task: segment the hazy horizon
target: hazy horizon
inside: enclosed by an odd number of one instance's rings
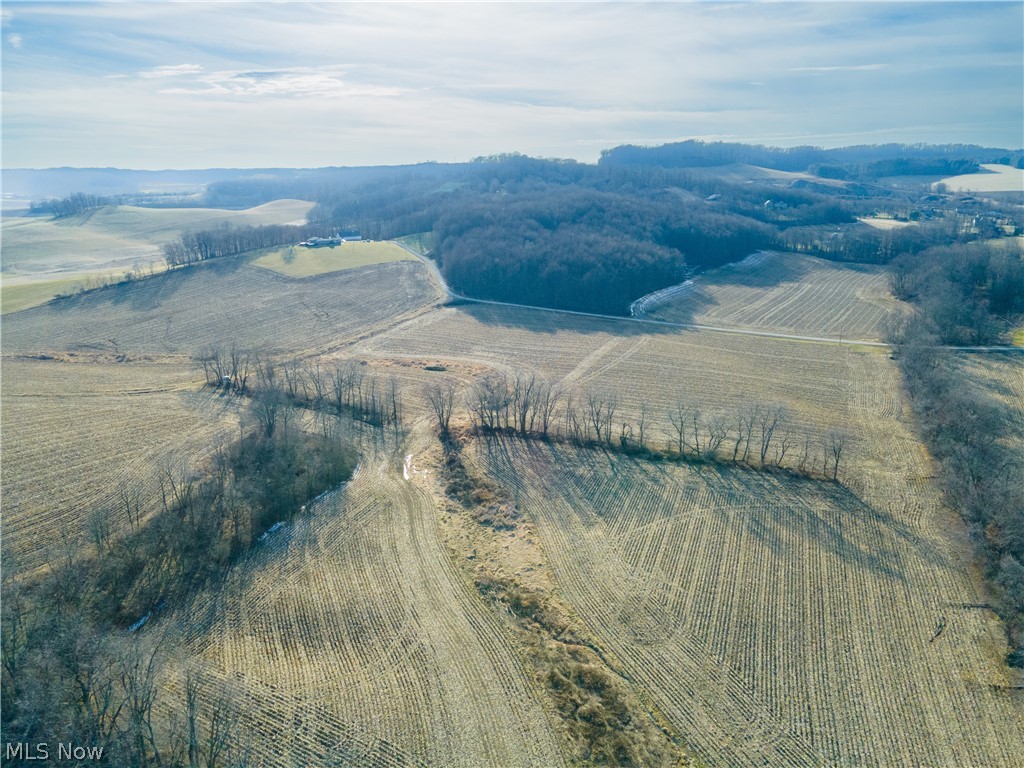
[[[512,5],[187,3],[127,3],[121,4],[6,2],[3,9],[3,168],[81,167],[159,170],[396,165],[467,161],[476,156],[507,152],[594,162],[601,150],[624,144],[660,144],[692,138],[783,146],[810,145],[826,147],[889,143],[962,143],[1019,149],[1024,128],[1024,9],[1022,3],[540,4]]]

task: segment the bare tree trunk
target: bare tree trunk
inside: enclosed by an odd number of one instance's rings
[[[425,387],[424,393],[437,419],[442,437],[448,437],[451,418],[456,398],[457,386],[456,382],[450,378],[445,380],[432,382]]]

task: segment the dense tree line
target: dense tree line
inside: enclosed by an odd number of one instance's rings
[[[404,407],[397,380],[394,376],[383,377],[373,374],[362,360],[338,360],[329,364],[293,359],[279,359],[258,350],[231,345],[208,345],[192,356],[193,365],[203,370],[208,386],[243,395],[257,394],[255,413],[259,418],[264,431],[273,434],[279,413],[288,414],[287,407],[301,407],[324,413],[352,418],[374,426],[401,429]]]
[[[938,475],[949,500],[968,523],[982,565],[996,599],[995,606],[1007,625],[1012,651],[1009,662],[1024,667],[1024,483],[1024,459],[1006,443],[1015,423],[1019,423],[1019,414],[1011,414],[1003,404],[981,390],[966,386],[952,353],[939,347],[935,324],[924,314],[897,328],[894,340],[900,343],[898,357],[925,442],[940,465]]]
[[[940,243],[968,239],[947,198],[932,195],[925,215],[922,201],[908,192],[866,183],[827,184],[801,178],[791,183],[734,183],[699,170],[703,167],[738,161],[794,171],[833,164],[844,177],[929,170],[962,171],[978,160],[1006,160],[999,151],[965,145],[853,147],[837,150],[803,147],[786,149],[694,141],[654,148],[621,147],[607,152],[598,165],[509,154],[483,157],[462,164],[427,164],[391,168],[325,169],[223,182],[211,189],[211,193],[240,196],[293,194],[317,201],[308,220],[325,229],[356,229],[374,240],[432,231],[435,245],[432,253],[449,283],[458,291],[478,298],[624,315],[632,300],[682,280],[687,274],[741,259],[758,250],[781,247],[844,261],[886,263],[900,253],[915,253]],[[178,264],[285,242],[307,233],[288,236],[271,230],[258,233],[191,232],[167,248],[168,263]],[[879,209],[918,219],[917,226],[883,232],[854,221]]]
[[[169,267],[178,267],[218,257],[235,255],[263,248],[296,243],[314,236],[326,236],[333,233],[329,227],[314,225],[297,226],[293,225],[268,225],[236,227],[225,225],[214,229],[195,231],[187,230],[181,234],[177,240],[163,246],[164,259]]]
[[[341,227],[355,227],[373,238],[387,238],[427,231],[434,232],[433,254],[448,282],[458,291],[479,298],[605,313],[624,313],[631,300],[679,281],[681,275],[738,260],[760,249],[782,247],[832,259],[885,264],[900,253],[918,252],[937,244],[983,236],[967,233],[959,200],[867,184],[824,185],[801,179],[790,184],[736,183],[687,167],[662,167],[645,155],[632,163],[602,162],[598,166],[501,154],[461,165],[411,169],[337,192],[317,205],[313,218]],[[960,147],[852,148],[845,158],[894,164],[905,149],[909,164],[946,163],[952,172]],[[917,225],[897,230],[875,230],[854,220],[880,209],[915,220]],[[715,152],[751,152],[745,145],[701,145],[692,141],[683,147],[703,157],[708,165],[725,159]],[[767,150],[777,165],[800,154],[797,150]],[[798,161],[803,164],[818,156],[812,152]],[[691,163],[693,157],[684,153],[679,163]]]
[[[1005,442],[1015,418],[993,397],[966,385],[953,357],[939,344],[986,345],[1001,343],[1003,335],[1024,319],[1024,257],[1019,249],[1000,242],[951,243],[897,256],[890,264],[893,294],[917,304],[918,314],[890,324],[889,339],[899,345],[897,356],[927,445],[942,466],[940,474],[948,499],[970,525],[982,565],[997,597],[997,608],[1005,620],[1014,649],[1011,662],[1024,666],[1024,484],[1024,461]]]
[[[119,198],[77,192],[58,199],[51,199],[32,203],[30,209],[33,214],[49,214],[58,219],[73,217],[105,206],[121,204]]]
[[[972,172],[982,163],[1017,164],[1024,156],[1020,151],[959,144],[937,145],[905,144],[866,145],[831,149],[809,146],[782,148],[737,143],[691,140],[652,147],[626,145],[603,151],[600,160],[601,165],[654,165],[666,167],[706,167],[740,163],[788,171],[804,171],[821,165],[830,171],[821,175],[834,177],[839,170],[844,177],[856,173],[868,177],[934,174],[954,174]]]

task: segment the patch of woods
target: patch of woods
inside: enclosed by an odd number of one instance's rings
[[[939,342],[984,343],[995,341],[1007,324],[1019,323],[1024,307],[1024,288],[1003,292],[1007,283],[1022,285],[1021,257],[986,248],[966,248],[935,251],[927,261],[907,260],[908,274],[894,273],[894,280],[914,287],[912,296],[917,299],[920,313],[890,328],[890,337],[897,345],[897,357],[923,440],[938,463],[940,482],[951,505],[958,510],[969,526],[980,564],[995,597],[994,605],[1006,625],[1012,650],[1007,661],[1016,666],[1024,666],[1024,482],[1024,458],[1007,443],[1021,418],[980,388],[969,386],[958,369],[954,353],[940,347]]]
[[[942,343],[956,345],[992,345],[1024,318],[1024,255],[1019,248],[990,243],[968,243],[932,247],[917,253],[904,251],[890,263],[890,280],[892,291],[898,298],[914,302],[923,314],[910,335],[925,333],[933,336]],[[894,341],[900,342],[907,329],[894,327],[891,334]]]
[[[256,368],[258,387],[250,387],[251,415],[240,439],[217,450],[200,472],[183,461],[165,463],[159,472],[160,506],[154,511],[143,510],[140,495],[121,488],[118,509],[97,509],[90,520],[88,542],[69,537],[55,550],[46,573],[4,581],[2,613],[2,722],[5,741],[30,743],[65,741],[104,748],[104,759],[113,764],[140,766],[208,766],[246,763],[231,751],[240,746],[229,734],[237,716],[228,685],[205,682],[198,673],[188,672],[183,682],[169,688],[160,681],[166,654],[160,636],[159,615],[223,576],[228,566],[304,508],[304,503],[350,478],[357,459],[337,420],[312,433],[299,429],[282,392],[266,374],[267,365]]]
[[[434,245],[431,253],[447,282],[458,292],[475,298],[624,316],[633,300],[682,281],[691,274],[739,260],[760,250],[783,249],[848,262],[887,263],[900,253],[917,253],[937,245],[1001,236],[1024,228],[1024,213],[965,196],[933,193],[926,185],[898,190],[872,182],[879,176],[959,173],[977,168],[979,162],[1018,162],[1021,154],[965,145],[852,147],[836,151],[804,146],[788,149],[692,141],[652,148],[620,147],[606,151],[597,165],[508,154],[482,157],[468,163],[376,168],[280,172],[263,179],[225,180],[209,186],[206,205],[263,203],[283,195],[316,201],[305,226],[222,227],[186,233],[163,249],[166,262],[171,267],[293,243],[341,230],[354,230],[376,240],[430,232]],[[732,163],[747,163],[784,170],[819,172],[820,179],[730,181],[702,169]],[[914,226],[881,231],[855,221],[880,211]]]
[[[195,231],[187,230],[180,235],[178,239],[164,245],[162,249],[165,262],[169,268],[185,266],[219,257],[232,256],[257,250],[295,243],[317,236],[328,236],[334,231],[324,225],[279,225],[235,226],[226,223],[213,229]]]
[[[691,274],[738,260],[762,249],[784,249],[842,261],[885,264],[901,253],[916,253],[940,244],[1001,236],[1024,224],[1018,211],[1000,211],[983,201],[933,193],[927,188],[896,190],[857,179],[935,171],[957,172],[977,167],[977,161],[1013,160],[997,151],[976,147],[863,147],[840,151],[798,148],[792,150],[688,142],[657,148],[620,148],[606,152],[598,166],[509,155],[480,158],[466,165],[422,167],[321,198],[314,215],[339,227],[356,227],[367,236],[384,239],[428,231],[434,236],[432,253],[447,281],[457,292],[476,298],[607,314],[626,314],[630,303],[648,293],[678,283]],[[849,180],[837,185],[806,180],[737,183],[699,171],[703,167],[739,162],[804,171],[829,160]],[[882,210],[915,226],[881,231],[855,221]]]
[[[730,413],[707,412],[681,398],[663,413],[656,413],[644,402],[637,414],[623,415],[616,393],[596,389],[576,388],[564,390],[532,373],[491,372],[481,377],[462,395],[455,380],[447,379],[429,383],[423,390],[436,421],[443,443],[454,441],[453,418],[468,422],[470,432],[485,436],[513,435],[527,439],[554,440],[618,451],[651,459],[739,464],[766,470],[783,470],[838,482],[844,457],[848,455],[849,439],[845,431],[837,427],[821,433],[798,429],[784,405],[749,403]]]

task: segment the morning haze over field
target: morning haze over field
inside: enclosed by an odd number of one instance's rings
[[[125,766],[450,766],[464,768],[623,766],[1017,766],[1024,754],[1024,81],[1024,4],[1016,3],[301,4],[5,2],[3,9],[3,217],[0,232],[0,494],[0,764],[15,767],[52,759]]]

